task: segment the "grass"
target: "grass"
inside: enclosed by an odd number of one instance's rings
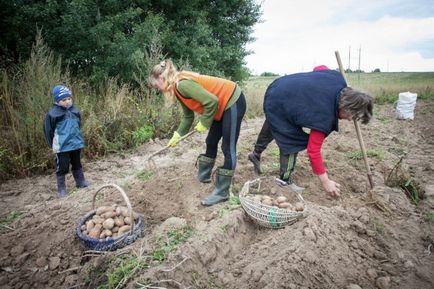
[[[374,217],[372,221],[373,226],[375,231],[376,231],[381,234],[384,233],[384,228],[385,230],[384,224],[376,217]]]
[[[280,151],[278,147],[274,147],[269,150],[269,154],[274,157],[279,157],[280,155]]]
[[[220,217],[222,217],[229,212],[240,206],[240,200],[238,196],[233,195],[232,197],[231,195],[228,201],[225,205],[224,207],[219,210],[217,215]]]
[[[0,220],[0,232],[1,232],[5,229],[14,230],[10,226],[11,223],[19,219],[22,213],[14,210],[15,211],[11,211],[4,219]]]
[[[102,157],[111,152],[120,153],[146,142],[151,138],[166,138],[177,127],[182,113],[178,105],[168,109],[161,109],[164,105],[162,97],[147,89],[145,84],[136,89],[112,79],[97,89],[92,89],[86,79],[73,79],[68,70],[61,70],[61,59],[57,59],[41,39],[37,40],[30,59],[20,65],[14,70],[1,70],[0,75],[0,106],[2,110],[0,117],[0,134],[5,137],[0,139],[0,181],[8,179],[46,172],[55,167],[51,159],[51,153],[40,130],[46,112],[51,106],[50,89],[55,83],[63,82],[70,86],[74,93],[74,102],[82,110],[82,133],[87,144],[82,154],[90,159]],[[397,100],[399,92],[410,91],[418,94],[418,99],[425,100],[434,99],[434,72],[418,73],[348,73],[347,78],[354,88],[368,92],[375,98],[377,104],[392,103]],[[246,96],[248,109],[246,114],[248,118],[263,116],[263,100],[266,89],[276,77],[252,77],[243,83],[243,91]]]
[[[271,173],[277,170],[278,172],[280,168],[280,163],[278,162],[273,162],[266,164],[262,164],[261,166],[263,173],[263,175],[266,175]]]
[[[376,104],[391,104],[398,100],[398,93],[403,92],[410,91],[418,94],[418,99],[423,100],[434,99],[434,72],[384,72],[380,73],[347,73],[346,76],[349,84],[354,88],[371,94],[374,98]],[[246,81],[243,87],[247,100],[247,104],[249,108],[247,112],[247,117],[255,117],[259,115],[263,115],[262,103],[265,92],[269,84],[278,77],[271,76],[269,77],[252,77]]]
[[[159,247],[152,252],[152,259],[160,263],[164,261],[169,253],[175,250],[184,242],[191,236],[193,235],[194,231],[190,226],[186,226],[179,229],[173,229],[168,232],[166,236],[159,238]]]
[[[126,258],[116,257],[112,257],[107,265],[100,268],[92,267],[88,270],[88,274],[84,282],[93,288],[102,289],[109,289],[122,288],[127,282],[136,272],[145,270],[149,268],[149,266],[144,260],[144,259],[137,256],[130,256]],[[99,284],[96,288],[96,282],[99,282]]]
[[[434,222],[434,212],[429,212],[431,213],[426,213],[425,218],[425,220],[430,222]]]
[[[152,179],[155,174],[156,173],[152,170],[143,170],[136,174],[136,176],[137,178],[142,181],[147,181],[151,179]]]
[[[370,149],[368,149],[366,153],[368,157],[373,158],[375,158],[379,160],[383,160],[384,158],[384,152],[380,150]],[[356,150],[358,151],[354,151],[347,154],[347,157],[352,160],[362,160],[363,158],[363,154],[361,150]]]
[[[126,282],[135,272],[150,268],[149,267],[142,258],[134,256],[127,258],[115,258],[112,260],[110,268],[113,268],[105,274],[107,279],[105,284],[101,284],[96,288],[101,289],[109,289],[122,288]]]
[[[418,185],[410,178],[409,177],[402,185],[401,183],[401,188],[403,189],[406,194],[415,205],[418,206],[420,202],[421,198],[420,191],[419,193]]]
[[[398,148],[390,147],[392,148],[388,148],[387,151],[397,156],[402,156],[407,154],[406,150],[402,148]]]

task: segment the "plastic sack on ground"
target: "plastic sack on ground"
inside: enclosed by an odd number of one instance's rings
[[[413,120],[414,118],[414,109],[416,105],[417,95],[416,93],[408,92],[402,92],[398,94],[400,95],[399,96],[395,109],[395,114],[397,119],[408,119]]]

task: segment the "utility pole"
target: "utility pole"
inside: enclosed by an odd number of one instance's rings
[[[359,52],[358,67],[358,83],[360,86],[360,82],[361,66],[361,45],[360,43]]]
[[[360,44],[359,51],[358,65],[358,69],[360,72],[361,68],[361,46]]]
[[[348,58],[349,56],[348,60],[349,58],[348,63],[348,71],[350,71],[350,67],[351,57],[351,44],[349,47],[349,53],[348,56],[349,54]]]

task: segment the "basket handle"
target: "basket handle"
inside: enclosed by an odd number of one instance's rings
[[[247,197],[245,196],[249,193],[249,189],[250,185],[257,183],[260,185],[262,180],[268,177],[259,177],[259,178],[249,181],[245,182],[241,190],[239,195],[242,197]],[[290,190],[289,190],[290,192],[295,194],[299,201],[300,201],[303,203],[305,203],[304,199],[300,193],[294,192]]]
[[[239,195],[243,197],[245,197],[249,192],[249,188],[251,184],[259,183],[260,186],[260,181],[266,177],[261,177],[250,181],[245,182],[241,190]]]
[[[134,224],[135,222],[133,216],[133,212],[131,204],[128,197],[124,191],[121,187],[115,184],[105,184],[98,188],[93,197],[92,204],[92,208],[94,211],[95,207],[95,203],[97,194],[104,188],[113,187],[119,191],[123,198],[127,206],[131,222],[131,228],[130,233],[132,233],[134,228]]]

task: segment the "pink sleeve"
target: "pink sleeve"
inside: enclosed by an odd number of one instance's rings
[[[320,175],[326,172],[326,171],[322,158],[321,152],[321,148],[325,138],[325,134],[319,131],[313,130],[311,130],[308,141],[307,149],[307,153],[311,164],[312,169],[314,174],[319,175]]]

